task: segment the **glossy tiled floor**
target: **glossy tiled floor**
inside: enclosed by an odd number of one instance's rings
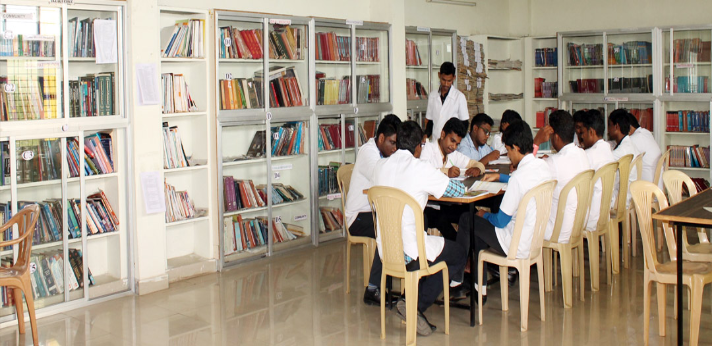
[[[392,311],[387,311],[387,338],[381,341],[379,309],[362,304],[362,286],[360,251],[354,251],[352,271],[352,294],[345,294],[345,242],[340,242],[313,249],[307,249],[229,269],[220,274],[207,275],[171,285],[170,289],[141,297],[131,296],[38,320],[41,343],[45,345],[215,345],[403,345],[405,341],[405,327]],[[631,269],[623,269],[611,285],[605,285],[605,272],[600,292],[592,293],[587,280],[584,303],[575,299],[573,309],[563,309],[561,286],[546,294],[546,322],[541,322],[536,280],[532,285],[528,332],[520,333],[519,289],[510,289],[510,312],[502,312],[499,288],[495,284],[490,288],[483,326],[469,327],[468,313],[463,310],[451,309],[451,335],[444,335],[442,307],[432,307],[425,315],[440,328],[431,336],[417,338],[418,345],[605,345],[642,344],[643,337],[642,280],[642,257],[638,256]],[[673,345],[675,340],[675,322],[672,316],[672,289],[668,294],[668,336],[658,337],[656,305],[652,303],[651,332],[651,345]],[[700,340],[702,345],[712,343],[710,293],[708,289],[705,293]],[[28,323],[28,333],[20,338],[15,326],[0,330],[0,345],[32,344]],[[574,287],[574,296],[578,297],[578,290]]]

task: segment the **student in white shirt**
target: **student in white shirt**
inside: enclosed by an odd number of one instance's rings
[[[579,147],[583,148],[582,134],[584,130],[583,125],[583,118],[587,115],[587,110],[579,110],[575,112],[574,111],[573,115],[574,126],[576,134],[574,138],[574,144]]]
[[[653,182],[654,176],[658,161],[662,155],[661,151],[651,132],[648,130],[640,126],[635,116],[628,112],[629,121],[631,126],[629,134],[631,140],[638,151],[645,154],[643,158],[642,179],[649,182]],[[659,179],[658,185],[662,189],[663,188],[662,179]]]
[[[605,131],[605,121],[603,115],[597,110],[593,109],[586,112],[577,123],[577,129],[580,123],[580,137],[589,162],[590,168],[596,171],[605,165],[615,161],[609,144],[603,138]],[[595,230],[600,216],[600,211],[602,188],[602,183],[600,180],[595,182],[593,190],[591,203],[587,220],[585,225],[586,229]]]
[[[422,150],[423,140],[421,127],[415,121],[406,121],[399,127],[397,139],[399,149],[390,157],[379,160],[374,171],[373,180],[375,186],[388,186],[402,190],[414,198],[420,204],[420,210],[413,210],[406,206],[402,216],[402,233],[403,247],[407,270],[411,271],[419,269],[417,239],[414,216],[414,212],[421,213],[425,206],[429,195],[437,197],[458,197],[464,194],[465,186],[458,181],[449,179],[436,169],[418,158]],[[459,232],[456,241],[450,241],[438,236],[424,235],[427,260],[432,264],[445,261],[447,265],[452,286],[459,286],[463,279],[469,241],[469,232]],[[442,273],[422,278],[419,285],[418,306],[418,335],[429,335],[433,330],[423,314],[434,302],[442,291],[443,280]],[[401,318],[405,318],[405,302],[401,300],[397,305],[397,310]],[[381,253],[380,231],[377,238],[378,249]]]
[[[478,256],[480,251],[490,248],[494,251],[503,255],[507,255],[510,247],[516,220],[516,213],[521,200],[528,191],[544,182],[552,179],[548,166],[545,161],[537,158],[532,154],[533,148],[533,140],[531,130],[528,124],[522,121],[517,121],[510,124],[502,135],[507,151],[507,155],[516,169],[511,175],[493,173],[484,175],[483,181],[494,181],[509,182],[503,197],[499,212],[493,214],[480,210],[474,218],[474,235],[479,238],[474,253]],[[534,203],[530,203],[527,208],[525,223],[517,250],[517,258],[528,258],[532,242],[536,215],[536,207]],[[459,220],[459,233],[471,231],[472,221],[470,214],[464,213]],[[483,272],[483,285],[472,285],[478,290],[482,290],[483,295],[486,295],[487,272]],[[477,265],[473,269],[477,275]]]
[[[494,124],[493,119],[484,113],[479,113],[471,121],[469,134],[464,137],[460,143],[457,150],[470,158],[470,159],[478,161],[484,165],[486,165],[491,161],[499,159],[500,155],[499,151],[496,151],[487,144],[491,132],[491,128]]]
[[[549,115],[549,124],[552,134],[548,139],[557,153],[549,156],[545,160],[549,167],[552,178],[558,181],[553,193],[552,207],[545,234],[545,240],[551,240],[558,212],[559,198],[562,190],[575,176],[584,171],[589,169],[589,163],[585,151],[577,146],[572,142],[575,135],[573,118],[567,111],[557,110]],[[570,238],[577,208],[577,194],[576,190],[571,190],[566,201],[565,213],[562,223],[558,242],[563,243],[568,243]]]
[[[359,150],[350,182],[350,193],[346,195],[345,214],[349,233],[354,236],[361,236],[375,238],[372,211],[366,195],[361,192],[373,186],[372,180],[373,174],[377,161],[384,157],[388,157],[396,151],[397,128],[401,122],[397,116],[390,114],[384,117],[378,127],[375,137],[370,139]],[[369,305],[380,305],[379,289],[380,285],[382,264],[377,252],[372,264],[368,287],[364,294],[364,302]]]
[[[608,120],[608,137],[616,142],[616,147],[612,152],[613,156],[616,161],[622,157],[629,154],[633,154],[633,158],[637,157],[639,153],[637,149],[628,135],[630,131],[630,125],[628,116],[628,112],[624,109],[617,109],[610,114]],[[637,179],[637,171],[631,166],[629,177],[629,185]],[[630,191],[628,188],[627,195],[626,206],[629,206],[631,197]],[[614,189],[614,196],[617,197],[619,189],[618,183]]]
[[[512,123],[515,121],[522,121],[521,116],[516,111],[507,109],[503,112],[502,117],[500,121],[500,127],[499,125],[500,132],[494,135],[493,138],[492,145],[493,149],[499,151],[501,155],[505,155],[507,151],[503,142],[502,141],[502,135],[510,123]]]
[[[441,66],[438,75],[440,81],[440,85],[438,89],[431,92],[428,98],[428,104],[426,114],[427,123],[425,133],[431,137],[431,141],[435,142],[439,139],[442,129],[447,121],[452,118],[460,119],[466,129],[468,125],[469,116],[466,99],[463,93],[456,89],[453,84],[456,76],[456,68],[452,62],[444,62]]]

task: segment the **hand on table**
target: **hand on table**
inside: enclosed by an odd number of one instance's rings
[[[487,182],[498,182],[499,180],[499,173],[488,173],[487,175],[486,173],[482,179],[482,181]]]
[[[476,177],[483,173],[476,167],[472,167],[468,169],[467,169],[465,173],[465,176],[468,177]]]
[[[460,176],[460,170],[458,167],[454,166],[452,167],[450,167],[447,174],[449,178],[454,178]]]
[[[492,161],[496,160],[500,158],[500,154],[498,150],[494,150],[494,151],[490,153],[480,160],[480,161],[483,165],[487,165],[490,161]]]

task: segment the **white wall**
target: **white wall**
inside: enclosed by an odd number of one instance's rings
[[[476,7],[426,2],[426,0],[405,0],[405,23],[409,26],[422,26],[441,29],[457,30],[458,34],[466,36],[477,34],[490,34],[505,35],[509,33],[509,1],[499,0],[478,0]]]

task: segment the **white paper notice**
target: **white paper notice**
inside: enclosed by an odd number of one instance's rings
[[[96,64],[106,64],[117,63],[117,37],[116,20],[106,20],[94,19],[94,41],[96,52]]]
[[[160,213],[165,212],[165,200],[163,187],[163,183],[161,180],[159,172],[155,171],[145,172],[140,173],[140,177],[144,202],[145,204],[146,213],[149,214]]]
[[[142,105],[157,105],[160,103],[159,88],[157,77],[157,71],[156,64],[135,64],[139,104]]]

